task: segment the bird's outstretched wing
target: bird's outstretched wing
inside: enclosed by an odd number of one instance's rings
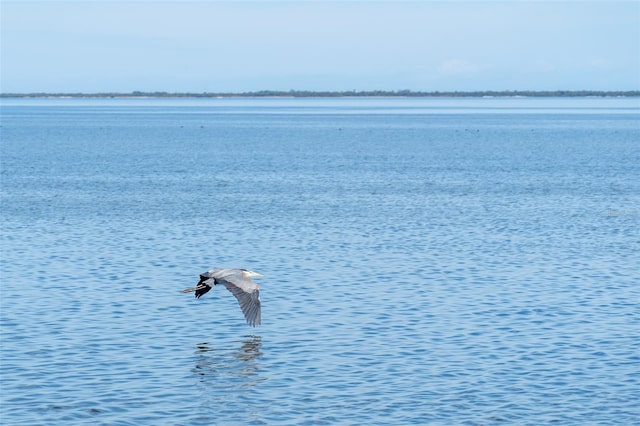
[[[223,278],[227,276],[239,273],[239,270],[235,269],[219,268],[213,268],[199,275],[201,279],[214,278]]]
[[[246,319],[248,324],[252,326],[260,325],[261,321],[261,302],[259,296],[259,286],[251,280],[246,279],[239,275],[231,275],[217,281],[222,284],[235,296]]]

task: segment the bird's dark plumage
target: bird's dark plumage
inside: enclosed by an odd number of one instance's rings
[[[200,280],[198,284],[195,289],[195,298],[199,298],[206,293],[211,290],[212,286],[209,285],[204,283],[205,281],[210,279],[210,278],[203,275],[200,275]],[[215,281],[215,277],[213,283],[214,285],[219,284]]]

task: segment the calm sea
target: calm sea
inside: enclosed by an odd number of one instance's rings
[[[85,99],[2,100],[1,147],[1,422],[6,425],[152,425],[579,424],[640,424],[640,99],[577,99]],[[179,291],[198,282],[198,274],[214,266],[241,267],[261,272],[262,327],[248,327],[232,294],[218,287],[199,300]]]

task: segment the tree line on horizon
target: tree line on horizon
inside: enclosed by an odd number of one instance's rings
[[[106,98],[127,97],[190,98],[275,97],[292,97],[296,98],[313,97],[458,97],[636,97],[640,96],[640,90],[614,91],[580,90],[550,90],[546,91],[528,90],[507,90],[503,91],[497,90],[471,91],[420,91],[404,90],[390,91],[386,90],[344,91],[329,91],[295,90],[282,91],[272,90],[263,90],[259,91],[239,92],[203,92],[199,93],[155,91],[151,92],[141,91],[133,91],[128,93],[120,92],[74,93],[51,93],[45,92],[23,93],[0,93],[0,97],[17,97],[21,98],[38,97]]]

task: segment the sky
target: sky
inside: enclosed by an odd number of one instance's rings
[[[507,90],[640,90],[640,1],[522,1],[268,1],[144,1],[88,0],[56,1],[2,0],[0,12],[1,26],[0,89],[1,93],[53,92],[120,92],[145,91],[190,92],[240,92],[264,90],[397,90],[430,91]]]

